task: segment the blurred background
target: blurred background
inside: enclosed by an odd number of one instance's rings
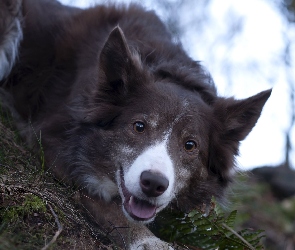
[[[236,227],[251,227],[265,230],[266,236],[264,242],[266,249],[280,249],[295,250],[295,244],[295,128],[295,1],[289,0],[249,0],[245,1],[227,0],[173,0],[167,1],[147,0],[145,1],[135,1],[157,12],[173,34],[176,40],[181,42],[184,48],[193,59],[202,62],[212,75],[220,95],[241,98],[245,98],[266,89],[273,88],[273,92],[263,111],[261,117],[256,126],[246,140],[242,142],[237,164],[242,171],[238,178],[240,182],[232,188],[231,205],[227,209],[238,209],[240,216]],[[107,1],[87,0],[62,0],[63,3],[85,8],[95,4],[108,3]],[[122,0],[111,2],[121,3],[132,2]]]

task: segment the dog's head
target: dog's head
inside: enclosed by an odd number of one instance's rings
[[[152,221],[157,213],[171,203],[186,211],[197,205],[210,202],[212,196],[222,197],[224,190],[231,178],[231,171],[234,165],[234,156],[238,154],[239,142],[245,138],[255,124],[267,99],[271,95],[269,90],[244,100],[217,97],[213,86],[204,84],[205,77],[210,83],[210,77],[195,63],[196,68],[187,69],[182,65],[174,65],[163,70],[160,65],[150,65],[142,62],[138,52],[132,52],[121,29],[117,27],[110,34],[100,54],[99,67],[89,78],[93,83],[93,88],[85,91],[84,107],[80,113],[81,127],[75,130],[79,135],[79,145],[72,146],[76,153],[76,162],[84,162],[72,172],[88,186],[89,193],[96,194],[107,200],[119,193],[126,216],[132,220],[146,222]],[[187,77],[179,78],[186,71]],[[198,70],[200,78],[193,71]],[[79,116],[75,110],[75,117]]]

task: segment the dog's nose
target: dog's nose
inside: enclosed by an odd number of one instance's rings
[[[141,173],[140,180],[140,185],[143,192],[145,194],[149,197],[157,197],[164,193],[167,189],[169,185],[169,183],[168,179],[161,175],[157,173],[155,173],[148,171],[144,171]]]

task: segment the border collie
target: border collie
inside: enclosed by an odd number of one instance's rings
[[[102,227],[110,227],[109,220],[117,227],[130,227],[118,229],[130,249],[172,249],[170,245],[157,238],[146,228],[145,224],[153,221],[158,212],[168,206],[173,206],[185,212],[204,204],[209,204],[212,196],[222,199],[225,190],[231,180],[235,157],[238,153],[239,142],[245,138],[254,126],[272,90],[267,90],[249,98],[241,100],[219,97],[212,79],[200,63],[191,59],[185,52],[180,44],[175,42],[165,26],[153,11],[147,11],[138,5],[120,6],[98,6],[84,10],[63,5],[55,0],[0,0],[0,85],[16,117],[16,122],[22,135],[32,147],[38,149],[38,145],[34,131],[42,136],[46,165],[59,179],[75,186],[81,193],[81,201]],[[113,236],[121,246],[121,238],[113,230]]]

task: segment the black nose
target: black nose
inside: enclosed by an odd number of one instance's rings
[[[161,175],[157,173],[155,173],[148,171],[144,171],[141,173],[140,180],[140,185],[143,192],[145,194],[149,197],[157,197],[164,193],[167,189],[169,185],[169,183],[168,179]]]

